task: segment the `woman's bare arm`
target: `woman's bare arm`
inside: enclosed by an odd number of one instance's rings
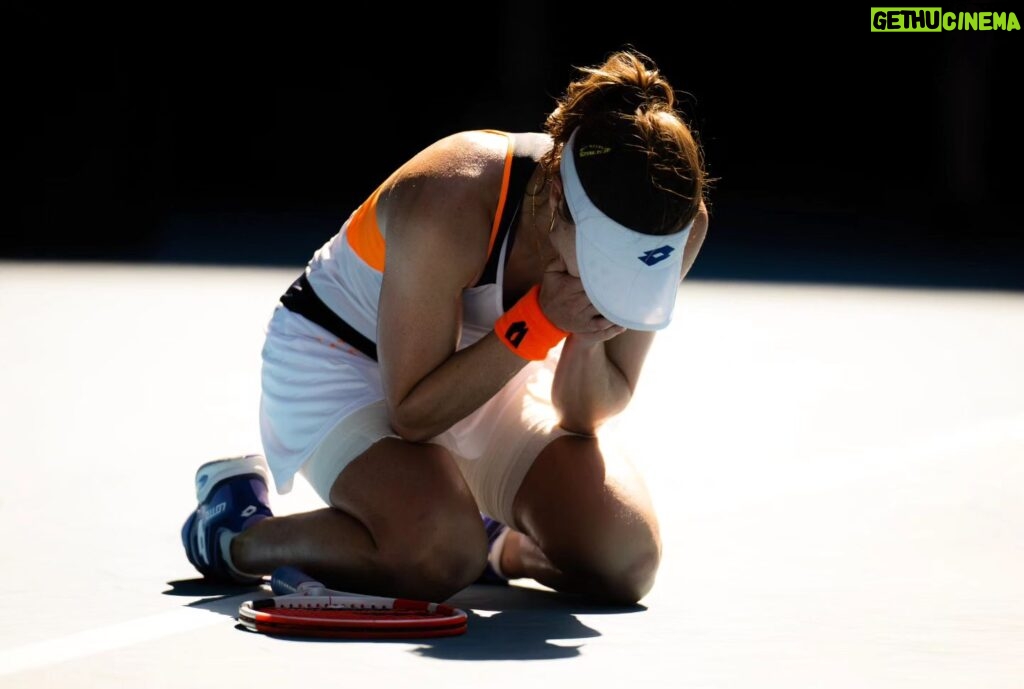
[[[491,141],[472,138],[474,134],[455,136],[423,152],[399,173],[378,216],[386,228],[387,256],[379,308],[378,348],[382,378],[390,420],[395,431],[406,440],[425,441],[441,433],[485,403],[526,364],[490,333],[472,346],[456,352],[461,332],[461,292],[475,281],[487,257],[489,234],[500,187],[504,153]],[[493,188],[493,196],[480,190]]]

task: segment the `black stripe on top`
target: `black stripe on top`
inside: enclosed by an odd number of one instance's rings
[[[315,293],[304,271],[279,300],[285,307],[324,328],[371,359],[378,360],[376,344],[361,334],[327,306]]]
[[[509,134],[513,151],[509,183],[498,231],[489,257],[481,277],[476,286],[491,284],[497,282],[497,271],[503,242],[508,238],[508,245],[505,252],[505,263],[509,259],[515,238],[515,225],[528,182],[540,158],[551,147],[550,138],[543,134],[520,133]]]

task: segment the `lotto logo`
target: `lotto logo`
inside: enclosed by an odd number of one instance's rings
[[[646,251],[643,255],[638,258],[648,266],[652,266],[668,258],[675,249],[667,245],[656,249]]]
[[[511,343],[514,348],[518,349],[522,342],[528,332],[528,328],[525,321],[518,321],[511,324],[507,329],[505,333],[505,338]]]

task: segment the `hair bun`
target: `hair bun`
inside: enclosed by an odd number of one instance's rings
[[[596,77],[596,94],[603,110],[625,114],[632,114],[641,109],[665,108],[672,109],[674,102],[674,94],[672,88],[655,67],[643,56],[635,53],[621,52],[613,55],[605,64],[598,68],[590,68],[583,70]]]

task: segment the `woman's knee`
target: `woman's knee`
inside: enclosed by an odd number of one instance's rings
[[[393,530],[391,537],[378,542],[380,557],[387,567],[404,578],[415,579],[417,585],[435,592],[432,596],[441,601],[474,582],[485,568],[487,553],[487,540],[482,521],[474,503],[468,504],[457,501],[448,502],[440,500],[435,503],[419,507],[413,512],[406,512],[401,518],[404,524]]]
[[[444,449],[434,445],[409,443],[395,439],[380,442],[349,466],[336,481],[331,493],[333,505],[358,518],[368,529],[376,545],[378,562],[400,582],[414,582],[416,590],[427,591],[433,598],[444,599],[473,582],[486,566],[487,539],[476,503],[455,463]]]
[[[656,525],[630,521],[625,523],[615,524],[605,523],[602,529],[580,534],[575,540],[550,545],[543,549],[545,554],[566,576],[585,584],[585,588],[598,597],[618,604],[631,604],[637,602],[650,591],[653,586],[661,558],[661,547]]]
[[[660,563],[661,545],[658,522],[646,488],[641,478],[624,458],[616,455],[608,456],[607,449],[596,439],[569,436],[556,440],[540,454],[517,495],[517,517],[551,562],[564,573],[601,597],[617,603],[634,603],[650,591]]]

